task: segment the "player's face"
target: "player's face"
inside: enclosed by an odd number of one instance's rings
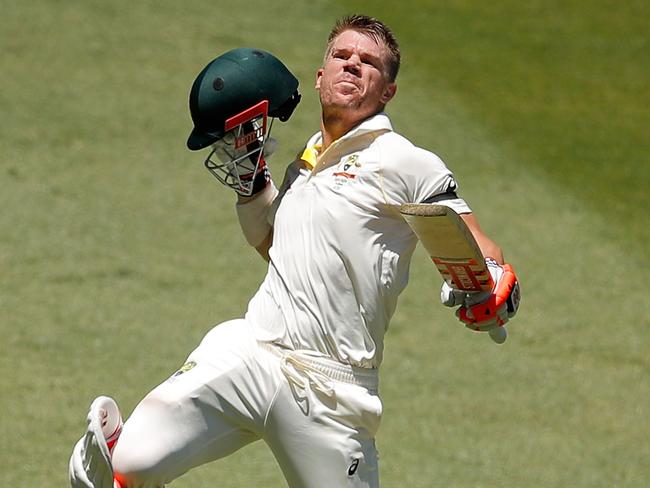
[[[385,104],[392,98],[396,91],[396,84],[389,81],[387,65],[388,51],[386,47],[363,33],[353,30],[345,30],[334,39],[326,56],[323,67],[317,71],[316,89],[320,92],[321,105],[325,114],[329,111],[352,110],[359,119],[368,117],[382,110]]]

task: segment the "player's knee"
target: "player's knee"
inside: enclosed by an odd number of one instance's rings
[[[165,476],[159,457],[156,452],[138,443],[131,442],[127,437],[119,440],[115,447],[113,454],[112,461],[115,477],[120,483],[123,488],[155,488],[164,486]]]
[[[155,425],[155,415],[148,410],[146,412],[138,411],[125,423],[121,436],[115,446],[112,456],[112,461],[115,477],[122,484],[122,488],[153,488],[162,487],[170,478],[169,470],[171,466],[168,460],[169,454],[164,442],[155,434],[165,426]]]

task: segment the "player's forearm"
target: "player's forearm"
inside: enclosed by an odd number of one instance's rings
[[[236,208],[241,229],[248,243],[258,251],[262,257],[268,261],[268,251],[270,247],[272,239],[272,227],[268,220],[268,215],[272,204],[279,192],[271,181],[264,190],[251,197],[238,196]]]
[[[502,264],[504,263],[503,253],[501,247],[498,245],[483,232],[474,214],[469,213],[460,215],[463,220],[472,233],[481,251],[484,256],[493,258],[497,263]]]
[[[484,234],[475,235],[475,238],[484,256],[493,258],[496,262],[500,264],[504,264],[504,260],[502,250],[498,245]]]

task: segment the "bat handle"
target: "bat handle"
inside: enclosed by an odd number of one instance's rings
[[[505,342],[507,338],[507,331],[504,325],[500,327],[496,328],[490,330],[489,333],[490,338],[497,344],[501,344]]]

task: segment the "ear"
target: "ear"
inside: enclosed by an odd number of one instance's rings
[[[385,105],[386,104],[395,96],[397,89],[397,84],[395,83],[389,83],[382,94],[381,98],[381,102]]]
[[[315,89],[318,90],[320,89],[321,81],[322,76],[324,71],[323,68],[319,68],[317,71],[316,76]]]

